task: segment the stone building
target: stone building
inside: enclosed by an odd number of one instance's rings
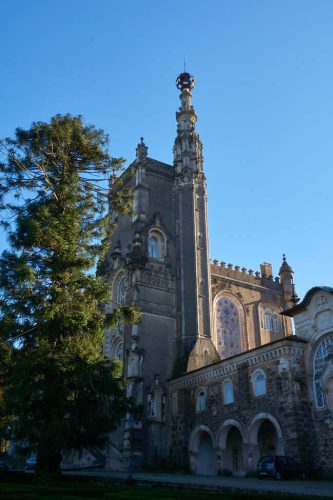
[[[287,454],[310,464],[320,464],[324,470],[333,470],[331,445],[333,396],[332,345],[332,290],[313,289],[297,307],[292,271],[284,256],[278,277],[273,278],[272,266],[265,261],[258,272],[209,260],[206,182],[203,169],[202,146],[196,127],[197,116],[192,105],[193,77],[184,72],[177,79],[177,87],[180,91],[180,108],[176,114],[177,126],[173,166],[148,157],[148,149],[142,138],[136,149],[136,158],[119,179],[110,179],[110,209],[112,221],[118,225],[102,270],[112,284],[112,295],[108,308],[128,302],[135,302],[143,313],[139,325],[123,325],[105,333],[105,354],[123,360],[128,395],[144,408],[142,415],[136,419],[128,415],[124,423],[112,437],[105,467],[122,468],[131,460],[137,467],[165,464],[190,468],[195,473],[212,474],[227,470],[239,475],[253,469],[260,455],[274,453]],[[133,193],[133,211],[131,217],[117,213],[114,201],[128,187]],[[316,305],[321,296],[325,307],[318,316]],[[291,317],[295,318],[297,335],[293,334]]]

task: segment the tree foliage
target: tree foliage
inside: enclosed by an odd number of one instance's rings
[[[10,249],[3,253],[0,262],[0,385],[1,389],[0,426],[8,428],[8,420],[10,415],[12,436],[17,442],[37,449],[37,472],[58,473],[62,451],[103,444],[128,407],[120,377],[121,369],[118,362],[112,362],[103,355],[102,349],[105,327],[109,324],[113,325],[123,318],[128,321],[138,321],[139,316],[134,306],[116,307],[113,314],[106,316],[101,305],[110,299],[110,287],[101,276],[96,276],[94,270],[97,263],[105,255],[110,235],[110,223],[106,211],[108,200],[107,186],[100,182],[106,175],[121,168],[122,159],[110,158],[108,151],[108,138],[103,131],[84,125],[81,117],[56,115],[49,123],[37,122],[28,130],[17,129],[15,138],[2,141],[3,160],[0,164],[0,197],[2,213],[2,226],[7,230]],[[130,193],[123,190],[122,197],[115,201],[119,212],[129,211],[131,199]]]

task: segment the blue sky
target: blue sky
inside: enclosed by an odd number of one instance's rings
[[[17,126],[28,128],[33,121],[47,120],[56,113],[82,114],[87,121],[111,134],[111,154],[132,161],[140,136],[144,136],[151,157],[172,163],[172,150],[176,129],[175,112],[179,105],[175,79],[182,70],[185,56],[187,68],[196,78],[193,103],[198,115],[198,129],[204,146],[205,170],[207,174],[210,245],[211,257],[256,270],[263,261],[271,262],[276,276],[284,251],[295,272],[295,281],[300,297],[313,285],[333,285],[332,256],[332,213],[333,31],[333,1],[315,1],[171,0],[66,0],[1,0],[0,43],[2,56],[0,137],[12,136]],[[0,249],[6,248],[5,236],[0,235]]]

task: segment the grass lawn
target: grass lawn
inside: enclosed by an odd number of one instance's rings
[[[238,493],[222,491],[214,491],[174,487],[166,488],[145,485],[107,484],[101,484],[89,482],[85,484],[61,482],[56,484],[45,486],[35,485],[31,482],[14,484],[12,481],[0,480],[0,496],[1,500],[40,500],[44,499],[57,500],[79,500],[88,499],[117,500],[136,499],[159,500],[165,499],[176,500],[180,499],[197,500],[215,499],[226,500],[257,500],[263,499],[276,500],[285,498],[291,500],[300,500],[301,496],[289,496],[255,493],[251,494],[245,493]],[[308,499],[311,497],[302,497]],[[317,496],[317,500],[321,499]]]

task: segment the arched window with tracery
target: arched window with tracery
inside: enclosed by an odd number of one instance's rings
[[[331,405],[331,394],[330,390],[332,385],[333,372],[331,377],[325,377],[327,370],[329,367],[329,358],[333,357],[333,335],[329,335],[321,341],[316,350],[313,362],[313,380],[315,399],[317,408],[321,409]]]
[[[236,305],[229,297],[223,296],[216,302],[216,323],[217,349],[219,354],[223,359],[241,353],[241,333],[240,316],[239,311]]]

